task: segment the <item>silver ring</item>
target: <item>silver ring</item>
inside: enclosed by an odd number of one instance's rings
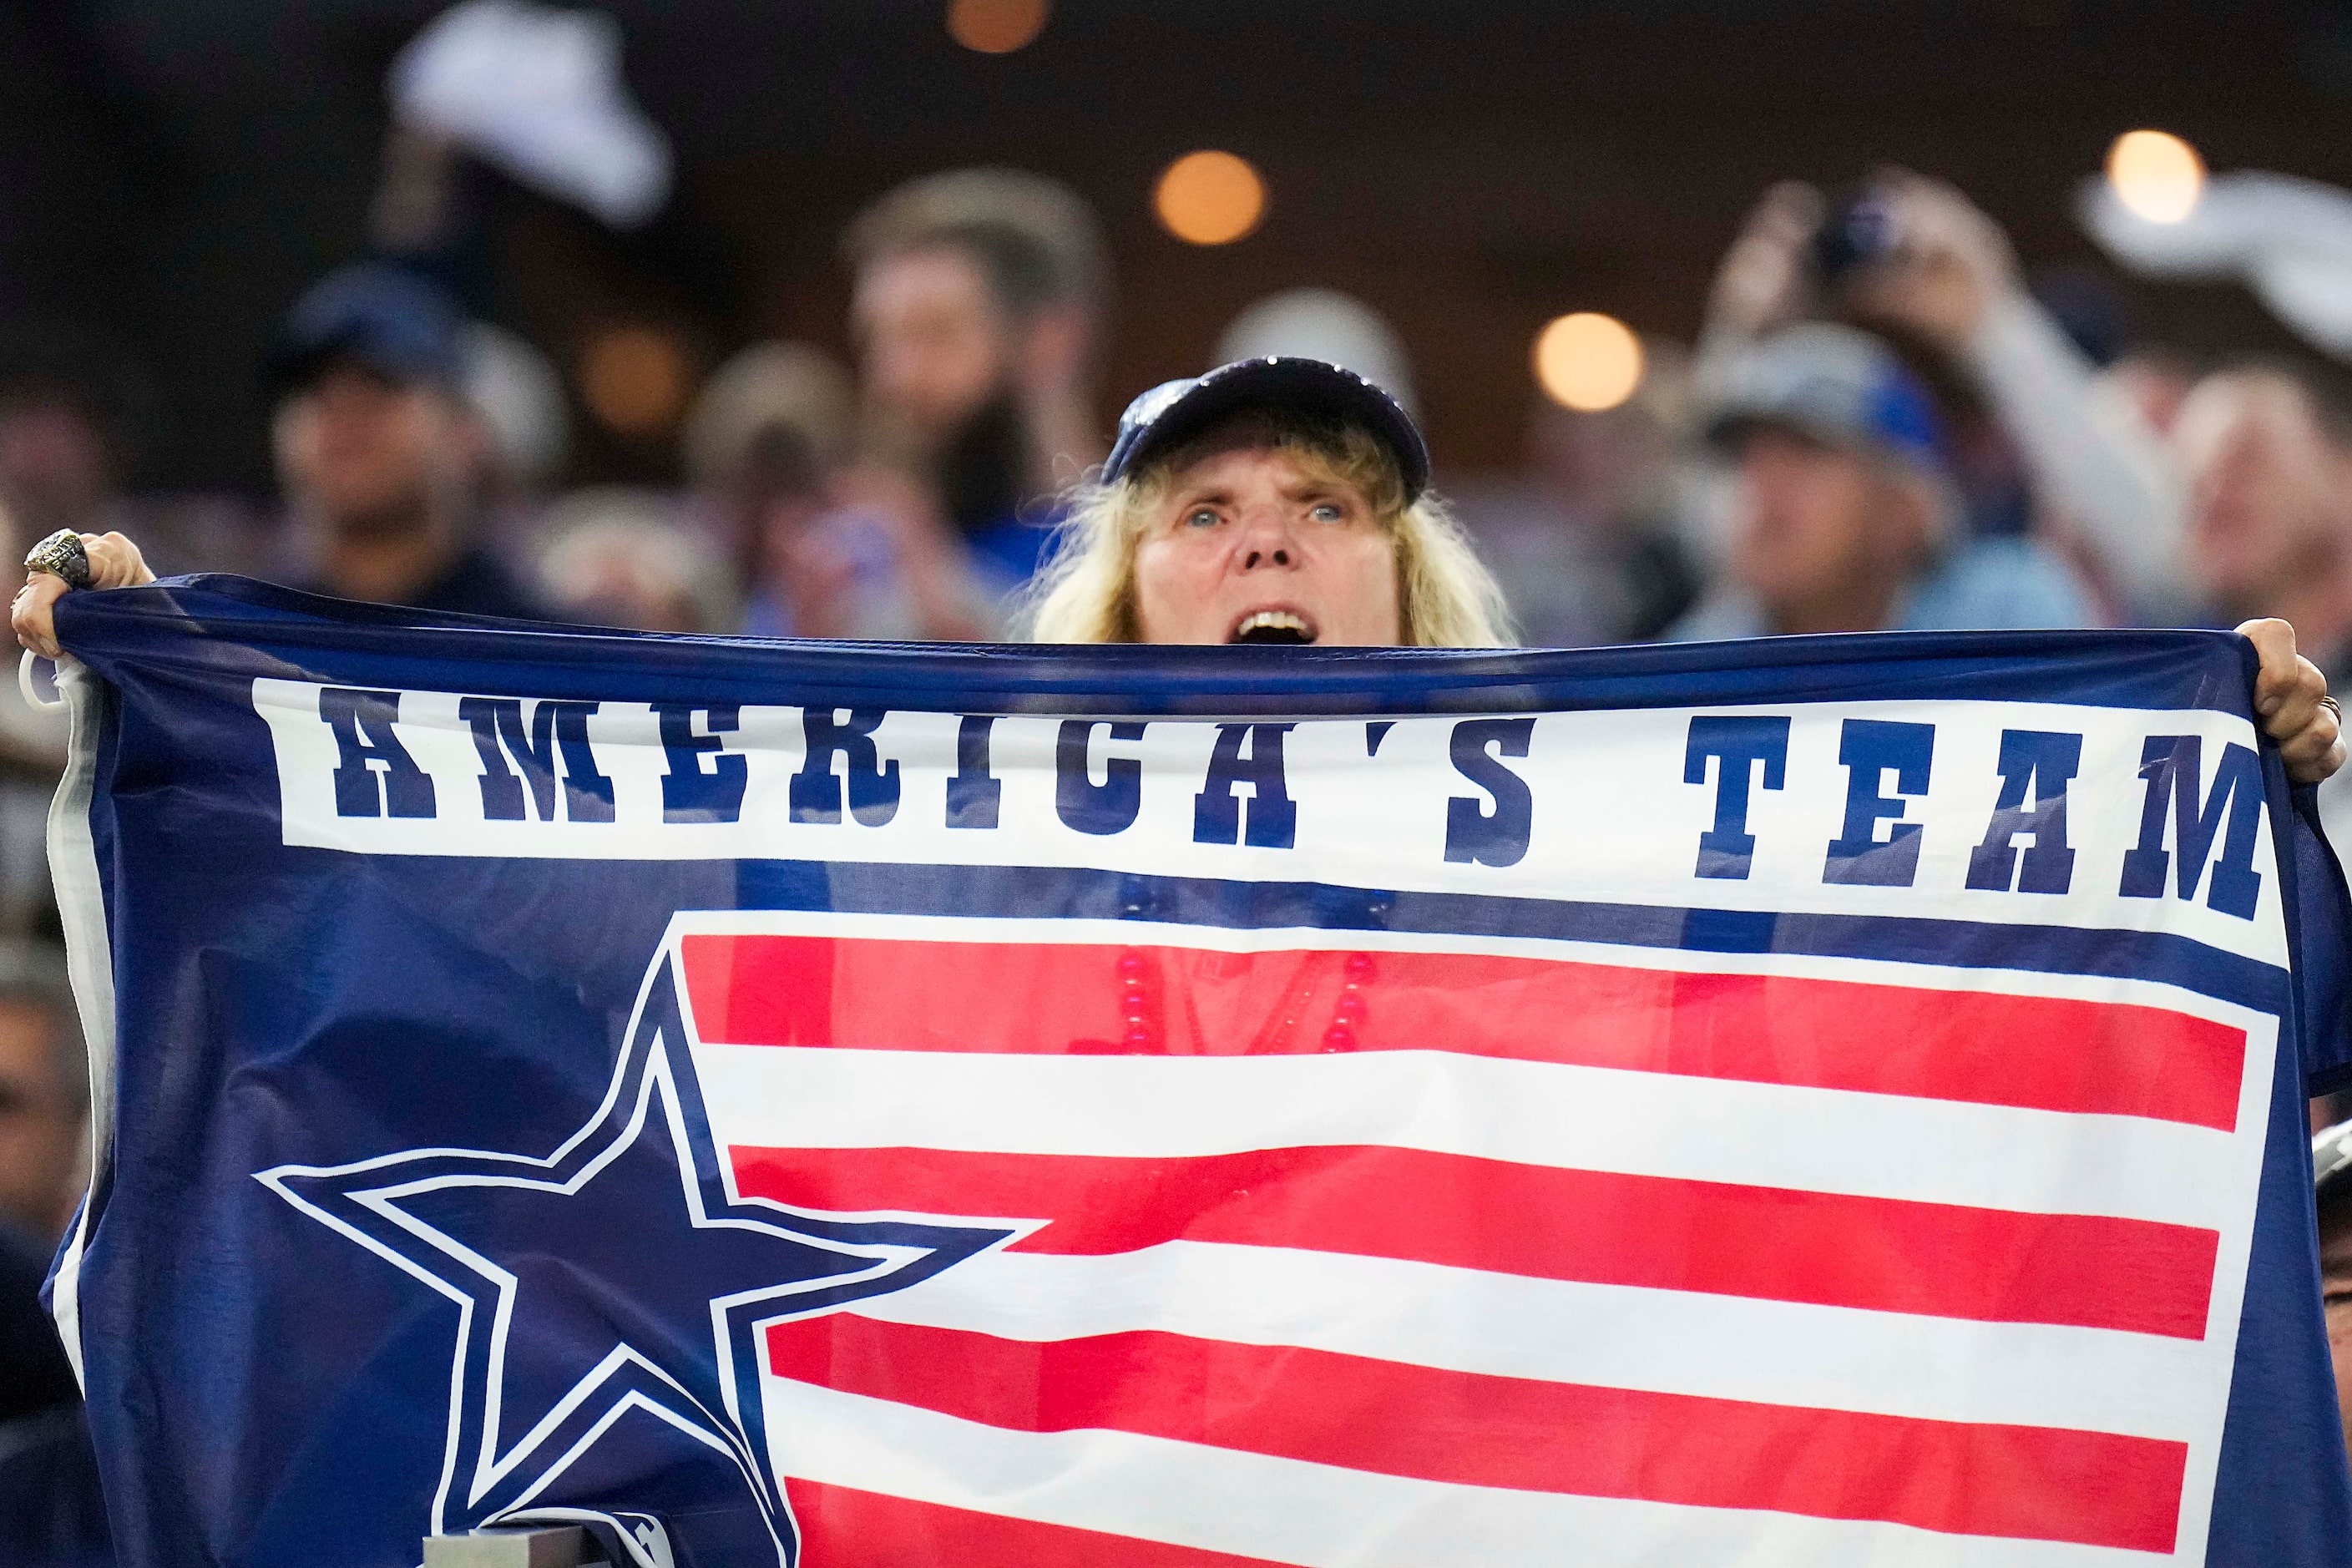
[[[79,534],[72,530],[61,530],[36,543],[25,559],[24,564],[28,572],[51,574],[63,579],[70,588],[78,590],[89,587],[91,580],[90,565],[86,547]]]

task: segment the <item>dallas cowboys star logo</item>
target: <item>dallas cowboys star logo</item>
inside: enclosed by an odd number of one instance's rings
[[[793,1563],[798,1548],[780,1479],[771,1468],[759,1388],[758,1347],[767,1324],[908,1288],[1016,1234],[911,1216],[844,1218],[739,1196],[705,1115],[667,947],[650,969],[605,1100],[585,1124],[550,1155],[424,1148],[334,1167],[280,1166],[256,1176],[299,1210],[393,1263],[458,1305],[446,1448],[429,1517],[432,1533],[492,1523],[571,1520],[605,1522],[644,1568],[678,1563]]]

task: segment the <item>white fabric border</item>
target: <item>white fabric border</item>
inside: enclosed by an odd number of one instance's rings
[[[58,683],[70,707],[68,760],[47,818],[47,845],[52,881],[67,947],[68,970],[88,1054],[90,1086],[88,1141],[92,1187],[110,1152],[115,1105],[116,1016],[110,943],[89,816],[97,767],[98,734],[107,692],[103,682],[68,657],[58,662]],[[79,1277],[94,1220],[87,1193],[55,1269],[51,1309],[77,1379],[86,1383],[79,1310]]]

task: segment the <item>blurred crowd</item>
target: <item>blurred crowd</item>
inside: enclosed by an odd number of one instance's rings
[[[1047,177],[984,168],[934,174],[883,195],[844,234],[853,364],[798,342],[749,344],[708,376],[677,429],[678,489],[560,487],[567,392],[551,360],[511,332],[471,319],[427,249],[353,263],[294,300],[264,353],[279,503],[123,494],[122,431],[104,378],[58,334],[0,334],[0,502],[16,551],[59,527],[133,534],[160,571],[237,570],[348,599],[668,631],[824,637],[982,640],[1020,635],[1021,591],[1051,545],[1064,495],[1106,452],[1101,410],[1141,390],[1095,383],[1111,263],[1084,201]],[[1836,199],[1794,183],[1766,191],[1720,265],[1696,345],[1648,341],[1632,395],[1595,413],[1532,396],[1520,471],[1440,477],[1511,592],[1525,640],[1545,646],[1848,630],[2224,625],[2258,613],[2289,617],[2313,658],[2339,676],[2352,646],[2352,403],[2323,358],[2198,361],[2158,344],[2122,342],[2116,304],[2077,288],[2051,305],[2035,297],[1999,226],[1952,187],[1893,168]],[[1253,354],[1297,353],[1344,363],[1414,405],[1413,370],[1399,339],[1370,304],[1306,286],[1245,310],[1195,367]],[[14,708],[0,729],[0,766],[34,779],[55,765],[55,735]],[[10,909],[30,894],[2,868]],[[0,861],[26,847],[0,826]]]
[[[432,258],[392,247],[326,276],[290,304],[266,351],[278,505],[125,493],[125,422],[106,372],[61,330],[0,331],[0,523],[12,561],[55,529],[130,533],[162,573],[230,569],[337,596],[418,608],[658,630],[796,637],[988,640],[1020,635],[1023,589],[1051,548],[1065,494],[1106,454],[1102,412],[1142,389],[1096,383],[1112,263],[1085,203],[1050,178],[993,168],[938,174],[881,195],[842,237],[854,363],[799,342],[749,344],[708,376],[678,429],[678,489],[562,488],[566,391],[551,360],[510,332],[477,321]],[[1648,341],[1632,395],[1592,413],[1531,397],[1520,469],[1439,478],[1507,589],[1526,642],[1551,646],[1842,631],[2231,625],[2251,616],[2284,616],[2339,690],[2352,682],[2352,400],[2326,360],[2199,358],[2122,338],[2096,298],[2036,296],[2000,226],[1955,188],[1891,168],[1845,194],[1786,184],[1765,192],[1719,266],[1695,344]],[[35,1274],[68,1218],[88,1099],[47,884],[42,826],[64,737],[10,686],[0,710],[0,1262]],[[1255,354],[1302,354],[1348,364],[1413,405],[1413,369],[1397,336],[1366,302],[1306,286],[1245,310],[1193,368]],[[61,1370],[47,1363],[0,1374],[37,1409]],[[2351,832],[2352,795],[2324,805]],[[82,1494],[46,1476],[60,1509]]]
[[[844,236],[854,364],[795,342],[747,345],[706,379],[677,432],[677,490],[559,487],[567,393],[551,360],[510,332],[472,320],[426,258],[390,256],[336,270],[292,303],[264,353],[280,503],[122,493],[122,432],[105,377],[62,333],[0,332],[0,500],[16,549],[58,528],[131,532],[162,571],[240,570],[339,596],[425,608],[677,631],[827,637],[988,639],[1019,634],[1020,590],[1050,546],[1063,493],[1105,455],[1100,408],[1142,389],[1095,384],[1109,261],[1083,201],[1051,180],[1003,169],[927,177],[883,195]],[[2112,300],[2037,300],[1998,226],[1952,187],[1892,169],[1837,201],[1793,183],[1767,191],[1721,264],[1695,346],[1650,340],[1633,395],[1598,413],[1532,398],[1520,472],[1444,475],[1446,491],[1509,583],[1526,641],[1546,646],[1815,631],[2221,624],[2260,612],[2292,618],[2323,664],[2340,664],[2352,629],[2346,391],[2322,358],[2196,361],[2158,344],[2119,342]],[[1247,309],[1201,361],[1295,353],[1347,363],[1414,405],[1413,370],[1395,333],[1363,301],[1310,286]],[[39,762],[39,736],[9,730],[12,765]]]

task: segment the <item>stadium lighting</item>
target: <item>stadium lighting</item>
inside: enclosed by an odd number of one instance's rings
[[[950,0],[946,12],[946,28],[956,42],[977,52],[998,55],[1017,50],[1034,40],[1045,27],[1049,13],[1049,0]]]
[[[1595,312],[1576,312],[1554,319],[1538,334],[1533,355],[1536,377],[1547,395],[1559,404],[1581,412],[1599,412],[1622,405],[1639,386],[1644,368],[1641,342],[1626,325],[1613,317]]]
[[[2119,202],[2135,216],[2153,223],[2177,223],[2186,218],[2199,202],[2205,178],[2204,163],[2193,146],[2175,135],[2154,130],[2135,130],[2118,137],[2110,149],[2106,164],[2106,176]]]
[[[1161,223],[1175,237],[1199,246],[1221,245],[1240,239],[1258,226],[1265,208],[1265,190],[1260,175],[1249,163],[1230,153],[1203,149],[1177,159],[1161,174],[1155,188],[1154,208]]]

